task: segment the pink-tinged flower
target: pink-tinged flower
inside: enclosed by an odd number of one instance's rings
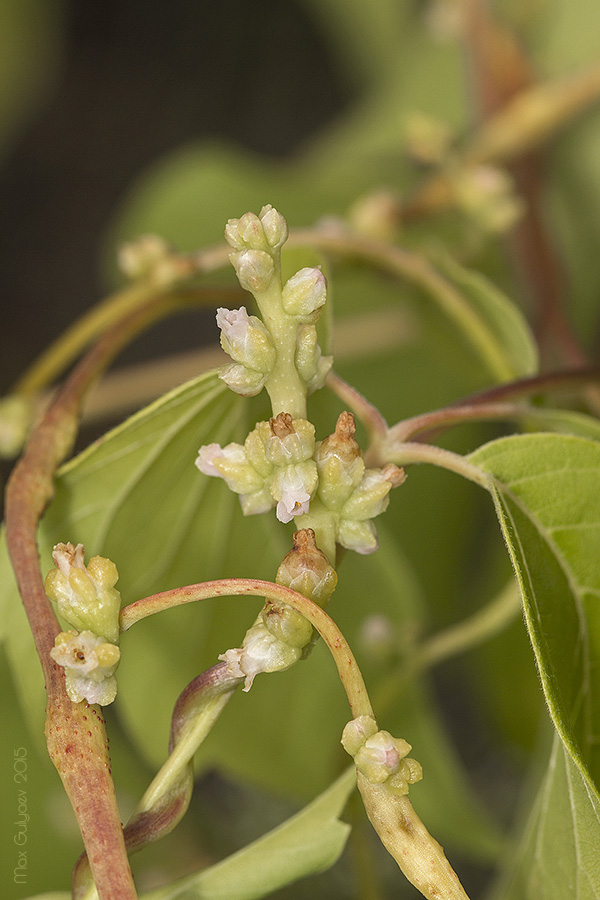
[[[216,318],[217,324],[221,331],[221,345],[234,361],[259,373],[269,373],[275,363],[276,353],[271,337],[261,320],[255,316],[249,316],[245,307],[235,310],[230,310],[223,308],[218,308]]]
[[[204,474],[214,477],[223,477],[214,464],[214,460],[224,457],[223,451],[221,447],[218,443],[210,443],[212,444],[202,446],[199,451],[198,456],[195,462],[196,467]]]
[[[271,494],[277,502],[276,514],[278,519],[285,523],[290,522],[295,517],[308,512],[311,498],[317,486],[318,477],[316,467],[312,459],[294,466],[289,466],[279,472],[271,484]]]
[[[283,523],[289,523],[292,519],[309,511],[310,495],[305,491],[301,490],[297,492],[285,492],[281,500],[277,503],[276,512],[277,518]]]

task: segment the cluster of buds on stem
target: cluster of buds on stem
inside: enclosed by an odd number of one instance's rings
[[[315,444],[313,424],[304,419],[294,419],[288,414],[280,414],[268,422],[259,422],[242,445],[235,443],[222,447],[216,443],[201,447],[195,464],[205,474],[222,478],[233,492],[239,494],[244,515],[263,513],[275,506],[279,520],[286,523],[300,516],[306,516],[302,523],[316,530],[322,527],[324,518],[339,545],[366,555],[377,548],[377,533],[372,519],[384,511],[388,504],[390,490],[404,481],[404,472],[392,464],[379,468],[367,469],[354,436],[355,428],[353,416],[345,411],[338,419],[334,433],[319,444]]]
[[[411,747],[404,739],[396,739],[386,731],[379,730],[375,719],[369,716],[359,716],[347,724],[343,732],[341,742],[345,750],[353,757],[358,772],[372,784],[385,784],[391,792],[401,796],[408,794],[409,786],[422,779],[422,768],[417,761],[408,757]]]
[[[241,648],[232,649],[218,657],[226,662],[233,677],[242,677],[246,680],[243,690],[249,690],[257,674],[264,672],[284,671],[307,654],[313,642],[313,627],[301,613],[284,603],[275,603],[268,601],[251,628],[247,631]],[[276,582],[297,591],[322,607],[326,604],[334,590],[337,582],[337,575],[325,556],[316,546],[314,531],[304,528],[293,535],[293,548],[284,558],[278,570]]]
[[[65,668],[67,694],[73,702],[87,701],[107,705],[115,699],[117,688],[115,674],[120,658],[119,641],[119,616],[121,597],[115,586],[118,579],[117,567],[110,560],[99,556],[92,557],[86,568],[83,544],[60,543],[54,547],[53,556],[55,568],[49,571],[45,580],[46,593],[57,605],[59,615],[76,630],[63,631],[55,638],[55,646],[50,652],[54,661]]]
[[[229,256],[241,286],[252,294],[262,315],[262,319],[248,314],[246,306],[236,310],[218,309],[217,323],[221,331],[221,345],[234,361],[221,370],[220,376],[233,391],[246,396],[254,396],[265,386],[272,400],[274,412],[290,411],[295,415],[304,414],[306,395],[322,385],[331,365],[331,359],[322,357],[318,344],[315,323],[326,300],[326,281],[319,268],[302,268],[282,286],[281,277],[280,251],[288,236],[287,222],[272,206],[267,205],[257,215],[248,212],[239,219],[229,220],[224,234],[233,251]]]
[[[239,494],[243,513],[249,515],[265,512],[276,506],[278,519],[286,523],[296,516],[306,512],[317,485],[317,467],[312,458],[315,446],[314,426],[305,419],[292,419],[291,415],[283,413],[267,422],[259,422],[246,439],[243,445],[232,443],[222,448],[217,444],[204,445],[200,450],[195,464],[205,474],[222,478],[231,490]]]

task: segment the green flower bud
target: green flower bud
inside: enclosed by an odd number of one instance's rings
[[[342,518],[361,521],[375,517],[385,510],[389,502],[389,493],[392,487],[400,485],[405,479],[404,472],[392,464],[380,469],[370,469],[366,470],[360,482],[348,500],[344,504],[341,511]]]
[[[269,204],[262,208],[259,215],[262,224],[266,242],[273,251],[280,249],[287,239],[288,235],[288,227],[285,218],[275,209]]]
[[[276,582],[281,585],[289,587],[323,607],[326,604],[335,589],[337,582],[337,574],[325,555],[316,547],[315,534],[312,529],[300,529],[293,534],[293,548],[283,559],[276,576]]]
[[[269,374],[274,366],[276,358],[276,351],[270,334],[260,319],[254,316],[249,316],[245,307],[241,307],[238,311],[218,308],[216,318],[217,324],[221,331],[220,341],[223,348],[235,362],[241,364],[249,369],[265,374]]]
[[[345,411],[338,418],[334,433],[321,442],[316,449],[315,456],[319,478],[319,498],[328,509],[336,511],[342,508],[362,479],[365,468],[360,449],[354,437],[355,427],[353,415]]]
[[[267,252],[260,250],[245,250],[230,254],[230,259],[235,270],[241,286],[252,293],[259,293],[268,288],[271,283],[275,270],[272,257]]]
[[[318,317],[321,307],[325,304],[327,297],[327,285],[326,280],[319,267],[305,267],[299,271],[287,281],[282,290],[282,304],[285,311],[290,315],[300,317],[301,321],[312,324]]]
[[[307,386],[308,393],[312,393],[322,387],[333,363],[333,357],[329,356],[323,358],[317,338],[317,332],[314,325],[302,324],[298,326],[294,363],[300,377]]]
[[[84,561],[84,549],[82,544],[76,545],[59,543],[54,547],[53,558],[56,568],[48,572],[45,581],[46,592],[50,599],[57,603],[59,614],[71,625],[83,632],[92,631],[96,634],[113,643],[119,643],[119,615],[121,600],[119,592],[115,587],[118,577],[117,567],[110,560],[98,556],[92,558],[86,568]]]
[[[115,644],[107,642],[99,636],[88,630],[79,633],[75,631],[62,632],[55,638],[55,646],[50,652],[52,659],[59,665],[65,668],[66,689],[69,697],[75,704],[84,700],[92,704],[108,705],[116,698],[117,686],[114,674],[120,659],[120,650]]]
[[[281,641],[293,647],[302,649],[309,644],[313,636],[313,628],[306,618],[296,610],[284,604],[268,603],[261,614],[265,625],[269,632]]]
[[[170,245],[161,237],[152,234],[142,236],[135,241],[122,245],[119,250],[118,259],[119,265],[123,273],[131,279],[148,279],[158,285],[169,285],[188,275],[190,270],[190,263],[185,257],[176,255]]]
[[[245,214],[239,219],[230,219],[225,229],[225,236],[227,241],[235,250],[240,251],[247,249],[260,250],[272,253],[280,248],[286,240],[288,235],[287,221],[270,205],[266,205],[261,210],[258,216],[250,212]]]
[[[230,389],[239,394],[247,397],[257,395],[261,391],[265,384],[268,376],[263,373],[252,369],[240,364],[234,363],[229,366],[223,367],[219,372],[219,376]]]
[[[354,757],[357,769],[373,784],[380,784],[399,772],[402,760],[407,755],[411,748],[409,744],[402,739],[395,739],[387,731],[377,731],[376,733],[368,737],[363,745],[359,748]]]
[[[343,731],[341,741],[342,745],[348,754],[354,757],[359,750],[365,743],[367,739],[377,733],[378,727],[376,720],[370,716],[360,716],[348,722]]]
[[[312,458],[315,446],[315,429],[311,422],[304,419],[293,419],[288,413],[281,413],[276,417],[270,420],[270,435],[266,450],[267,457],[274,465],[281,466],[303,462]]]
[[[263,421],[257,423],[256,427],[249,433],[244,443],[244,448],[248,462],[266,479],[273,472],[273,464],[267,455],[267,446],[272,434],[269,422]]]
[[[365,555],[375,552],[379,546],[376,527],[370,520],[360,522],[352,520],[346,520],[342,519],[339,522],[336,534],[337,541],[344,547],[360,554]]]

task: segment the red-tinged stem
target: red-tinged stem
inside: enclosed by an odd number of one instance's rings
[[[85,392],[124,345],[142,328],[182,302],[174,298],[154,297],[108,332],[81,361],[56,396],[31,434],[23,456],[14,469],[6,491],[6,529],[7,545],[44,674],[47,694],[46,734],[49,753],[62,780],[76,815],[101,900],[134,900],[137,896],[127,857],[111,774],[105,725],[101,709],[83,702],[74,704],[66,694],[63,668],[55,664],[49,655],[60,627],[45,591],[40,567],[36,533],[38,523],[54,492],[54,472],[72,448]]]
[[[292,589],[273,583],[256,579],[221,579],[187,586],[149,596],[126,606],[121,612],[120,621],[123,632],[147,616],[181,605],[223,596],[255,596],[286,604],[300,612],[320,634],[331,652],[349,701],[353,716],[365,715],[374,716],[362,675],[350,648],[346,640],[331,617],[312,601]]]

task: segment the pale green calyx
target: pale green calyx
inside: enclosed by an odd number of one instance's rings
[[[118,646],[87,630],[80,632],[72,630],[57,635],[54,648],[49,651],[54,662],[65,668],[66,690],[71,701],[77,703],[84,700],[92,704],[108,705],[114,701],[117,691],[117,683],[114,674],[120,659],[120,651]]]
[[[404,740],[395,738],[386,731],[379,730],[376,722],[371,716],[360,716],[348,723],[344,729],[341,742],[345,749],[354,759],[357,770],[372,784],[385,785],[394,794],[403,796],[408,793],[409,785],[422,779],[422,769],[419,763],[413,759],[406,757],[412,747]]]
[[[120,593],[115,587],[118,577],[117,568],[111,560],[98,556],[91,558],[86,568],[84,561],[84,548],[82,544],[60,543],[54,547],[53,558],[56,568],[49,571],[45,580],[45,589],[49,598],[57,603],[59,613],[68,623],[79,631],[93,633],[112,643],[117,644],[119,640],[119,614],[121,603]]]
[[[330,598],[337,584],[337,574],[325,555],[316,545],[315,532],[308,527],[295,532],[293,536],[293,548],[284,558],[279,567],[276,578],[277,583],[290,588],[302,594],[323,608]]]
[[[299,375],[305,385],[309,395],[322,387],[333,363],[333,356],[323,356],[318,342],[316,326],[310,324],[300,324],[297,331],[294,361]]]
[[[266,290],[270,285],[275,273],[275,269],[272,257],[268,252],[260,250],[244,250],[230,254],[230,260],[235,270],[241,286],[254,294]]]
[[[321,308],[325,304],[327,297],[327,285],[326,280],[319,267],[307,267],[300,270],[286,282],[283,287],[281,296],[283,309],[290,315],[299,317],[302,322],[311,323],[315,321]]]
[[[218,308],[216,318],[217,324],[221,331],[220,339],[222,347],[233,358],[234,364],[223,368],[219,375],[232,390],[246,396],[252,396],[260,392],[273,368],[276,358],[276,351],[270,335],[260,319],[254,316],[249,316],[245,307],[235,310]]]

